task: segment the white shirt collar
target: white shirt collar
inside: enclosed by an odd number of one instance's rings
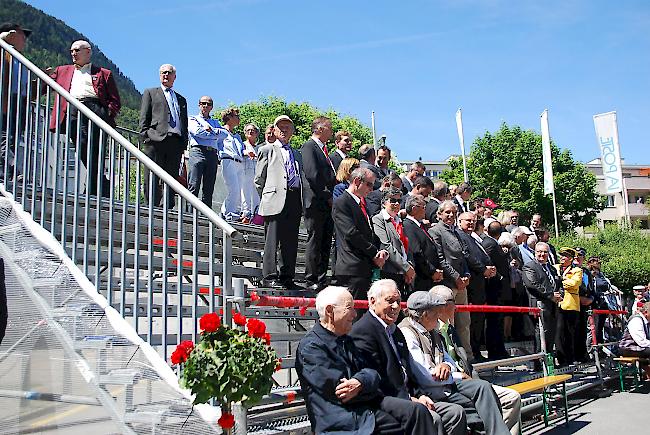
[[[318,144],[321,149],[322,149],[326,146],[315,136],[312,136],[312,139]]]
[[[89,73],[91,68],[92,68],[92,63],[89,62],[83,66],[78,68],[76,68],[74,69],[83,73]]]
[[[396,328],[396,324],[387,325],[382,319],[377,316],[375,312],[371,309],[369,309],[370,314],[376,319],[377,319],[382,326],[386,331],[388,333],[392,335]]]
[[[409,219],[416,223],[419,227],[421,224],[421,222],[420,222],[412,216],[411,215],[407,215],[405,219]]]
[[[336,151],[342,158],[347,158],[347,156],[344,152],[337,148]]]
[[[395,218],[392,218],[385,209],[382,208],[381,211],[382,216],[384,220],[389,221],[392,219],[399,223],[401,220],[398,214]]]
[[[464,201],[460,195],[456,195],[455,197],[457,201],[458,201],[461,206],[465,205],[464,204]]]
[[[355,200],[357,204],[360,204],[361,198],[356,195],[353,193],[348,189],[346,189],[346,192]]]

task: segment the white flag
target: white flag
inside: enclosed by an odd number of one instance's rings
[[[460,145],[463,164],[464,181],[468,183],[468,175],[466,163],[465,149],[464,142],[464,138],[462,120],[462,115],[460,107],[456,113],[456,121],[457,129]]]
[[[623,182],[618,135],[616,111],[600,114],[593,116],[597,140],[601,153],[601,160],[604,178],[605,178],[606,192],[608,194],[618,193],[623,191]]]
[[[548,110],[545,110],[541,115],[542,150],[543,154],[543,164],[544,186],[544,195],[551,194],[554,192],[554,187],[552,163],[548,117]]]

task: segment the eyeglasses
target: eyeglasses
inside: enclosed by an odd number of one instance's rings
[[[537,250],[534,252],[541,254],[547,254],[550,252],[546,250]]]
[[[364,181],[364,183],[367,187],[372,188],[374,187],[374,183],[368,182],[369,181]]]
[[[211,102],[199,102],[200,105],[211,106],[213,106],[213,103]]]
[[[399,204],[401,202],[401,198],[389,198],[389,202],[392,204]]]
[[[244,133],[254,133],[258,131],[254,129],[248,129],[244,131],[246,132]]]
[[[80,52],[82,50],[87,50],[90,48],[86,47],[80,47],[82,48],[78,48],[70,49],[70,52],[73,53]]]
[[[160,75],[170,74],[174,74],[174,71],[168,70],[170,71],[160,71]]]

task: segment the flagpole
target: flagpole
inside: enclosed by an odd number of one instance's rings
[[[375,123],[375,113],[374,109],[371,113],[371,120],[372,130],[373,146],[376,150],[377,146],[376,134]]]
[[[457,129],[460,145],[462,157],[464,181],[469,183],[466,160],[464,141],[464,137],[462,121],[462,112],[460,107],[456,113],[456,119]]]
[[[543,165],[544,173],[544,194],[552,193],[552,200],[555,228],[555,232],[556,238],[559,238],[559,229],[556,199],[554,184],[554,177],[552,167],[552,157],[550,143],[550,130],[548,120],[548,109],[545,109],[543,113],[540,115],[542,138]]]

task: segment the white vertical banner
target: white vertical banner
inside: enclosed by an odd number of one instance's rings
[[[463,166],[464,181],[468,183],[468,173],[466,163],[466,159],[464,141],[464,137],[462,121],[462,112],[460,107],[456,113],[456,122],[461,151]]]
[[[601,161],[607,194],[622,192],[624,188],[620,155],[620,150],[618,137],[617,120],[616,111],[599,114],[593,116],[594,123],[598,145],[601,152]]]
[[[552,158],[550,142],[550,136],[548,118],[548,108],[541,115],[542,150],[543,164],[544,188],[544,195],[550,194],[554,193],[554,187],[552,163]]]

